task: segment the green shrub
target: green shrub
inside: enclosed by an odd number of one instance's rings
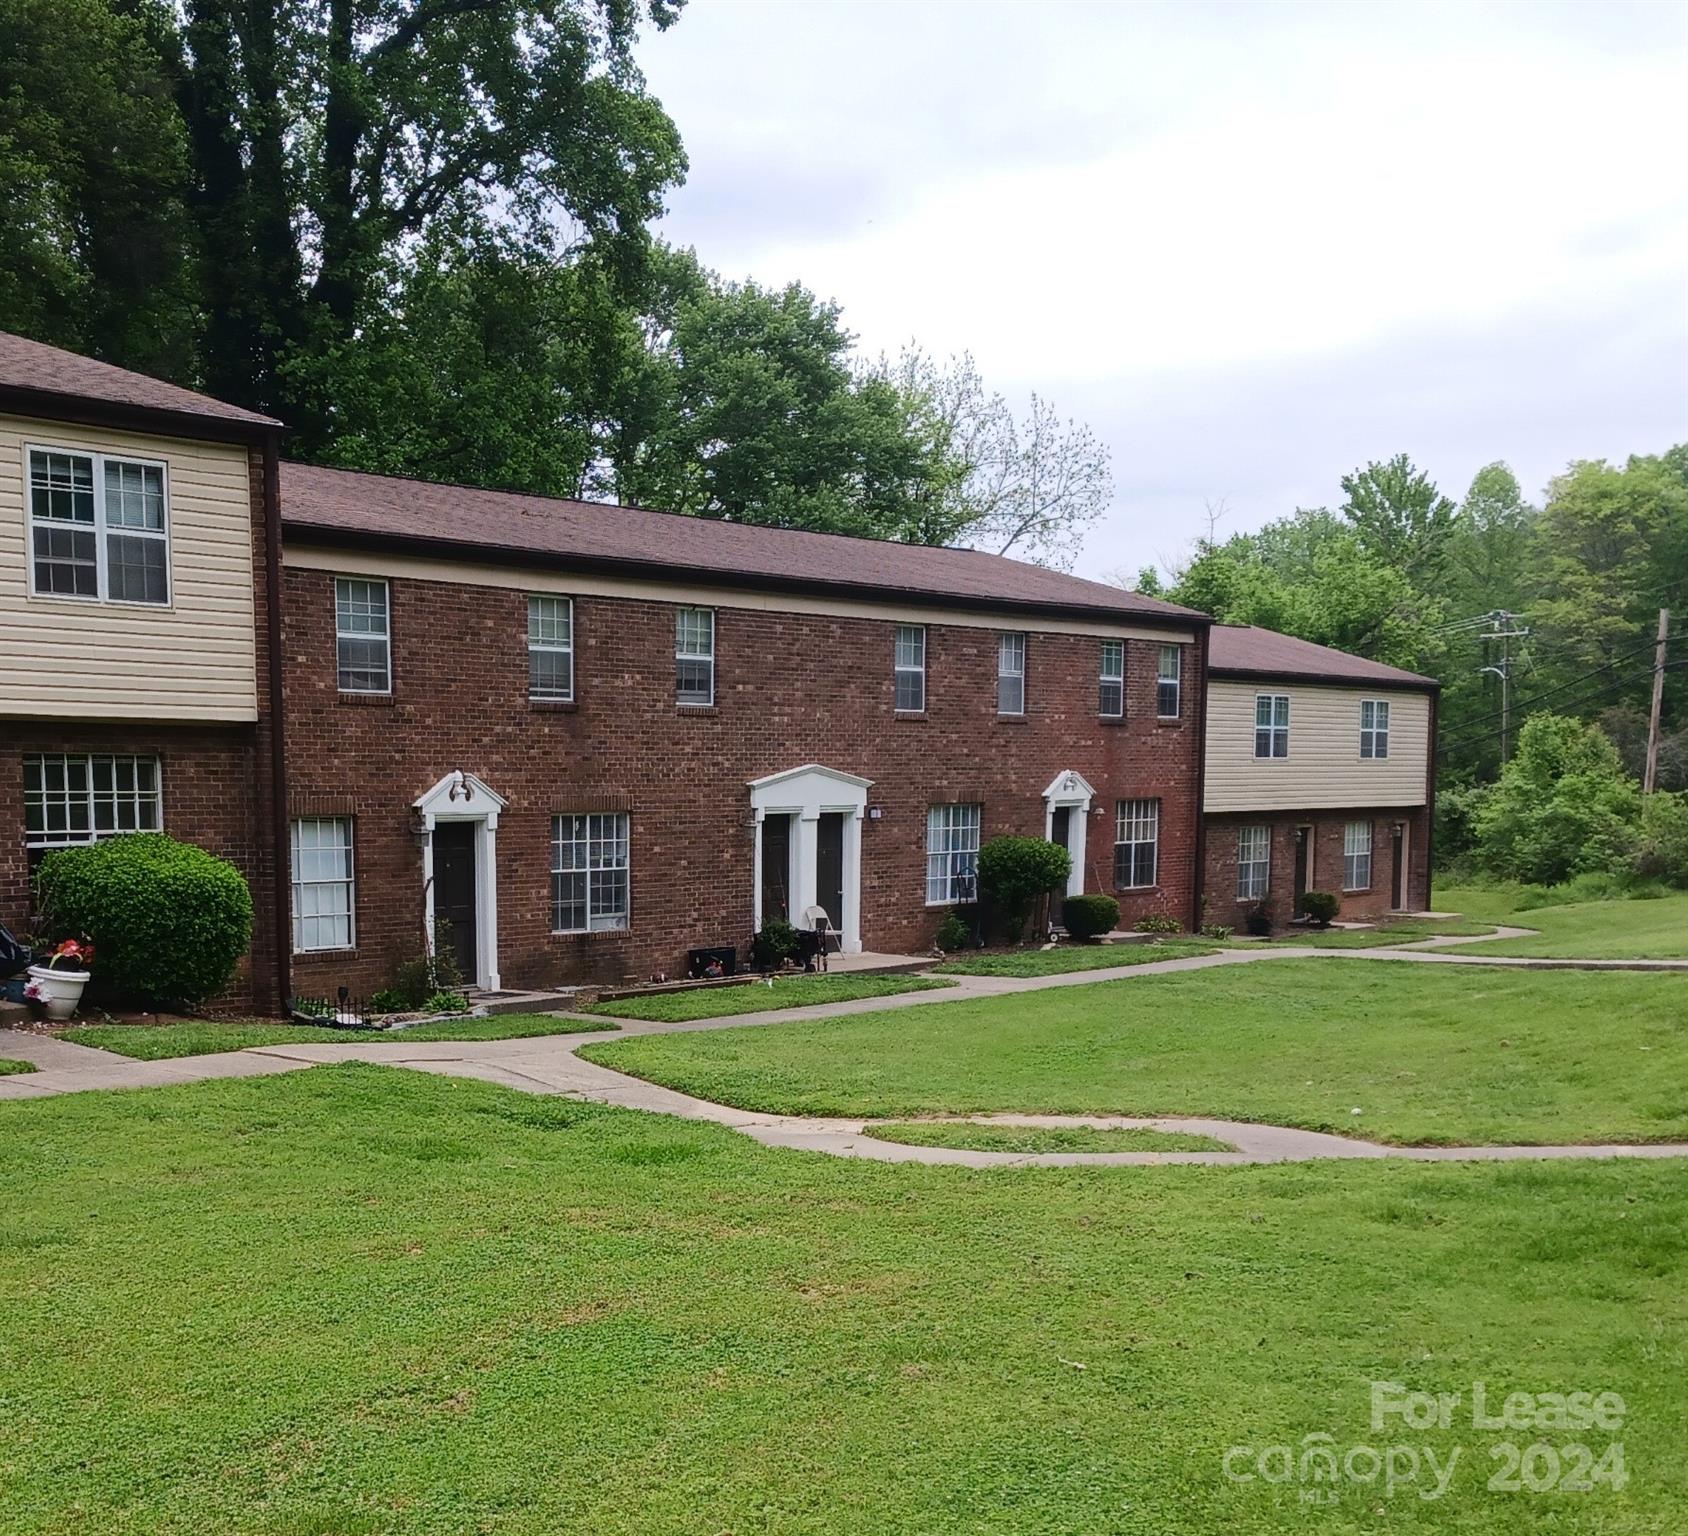
[[[252,937],[253,906],[246,882],[232,863],[158,832],[122,836],[47,854],[40,868],[39,891],[44,919],[54,935],[89,935],[97,951],[90,985],[98,997],[146,1008],[194,1008],[226,988]]]
[[[441,990],[435,992],[423,1001],[420,1011],[427,1014],[457,1014],[466,1013],[469,1008],[468,998],[462,991]]]
[[[1133,925],[1136,932],[1154,934],[1176,934],[1181,932],[1181,925],[1177,919],[1163,914],[1151,914],[1140,919]]]
[[[1222,942],[1231,938],[1234,931],[1230,925],[1214,923],[1208,923],[1203,925],[1200,931],[1202,936],[1209,939]]]
[[[1337,893],[1321,890],[1310,890],[1304,893],[1301,903],[1303,914],[1318,927],[1327,928],[1340,910],[1341,901]]]
[[[956,953],[971,946],[973,935],[970,925],[958,912],[953,910],[946,913],[939,924],[935,938],[936,947],[946,953]]]
[[[978,855],[977,873],[980,892],[997,916],[1008,939],[1019,942],[1036,900],[1066,883],[1071,871],[1071,856],[1065,848],[1041,838],[1009,835],[993,838],[983,844]]]
[[[1099,892],[1067,897],[1062,906],[1062,925],[1073,938],[1082,941],[1113,931],[1119,919],[1120,911],[1118,902],[1111,896]]]
[[[1435,802],[1435,857],[1438,871],[1464,867],[1472,861],[1478,842],[1477,819],[1491,792],[1491,787],[1484,785],[1450,785],[1438,789]]]
[[[751,941],[750,952],[751,963],[756,969],[765,971],[779,968],[784,962],[797,954],[799,945],[797,930],[788,922],[782,919],[769,919]]]
[[[1659,880],[1678,887],[1688,887],[1688,793],[1658,792],[1644,798],[1641,811],[1640,831],[1632,862],[1633,873],[1644,879]]]
[[[1269,937],[1273,930],[1274,910],[1270,901],[1261,901],[1251,907],[1245,919],[1245,927],[1249,935],[1256,937]]]
[[[387,987],[379,990],[370,998],[369,1011],[374,1014],[398,1013],[411,1011],[412,1005],[407,999],[407,994],[396,987]],[[295,1000],[295,1011],[303,1011],[303,1003],[299,1000]]]

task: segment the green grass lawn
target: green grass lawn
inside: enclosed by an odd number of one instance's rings
[[[1327,948],[1366,948],[1409,943],[1437,936],[1476,936],[1492,932],[1495,925],[1488,922],[1450,918],[1443,919],[1406,920],[1384,924],[1368,929],[1293,929],[1274,939],[1273,944]]]
[[[1605,901],[1538,907],[1515,912],[1503,919],[1507,924],[1540,930],[1536,937],[1487,941],[1471,946],[1471,953],[1546,957],[1630,959],[1688,959],[1688,898],[1687,894],[1658,899]]]
[[[694,1533],[1194,1536],[1399,1530],[1490,1536],[1673,1531],[1687,1526],[1688,1182],[1675,1163],[1332,1164],[967,1172],[770,1151],[721,1127],[357,1064],[268,1078],[0,1105],[0,1295],[0,1531],[118,1536],[690,1536]],[[1546,1437],[1624,1443],[1629,1486],[1574,1495],[1487,1491],[1497,1435],[1470,1427],[1469,1388],[1481,1378],[1491,1393],[1616,1390],[1628,1409],[1621,1432]],[[1287,1485],[1225,1480],[1226,1449],[1288,1444],[1322,1432],[1343,1446],[1405,1442],[1463,1455],[1445,1499],[1354,1483],[1314,1511]],[[1450,1430],[1372,1432],[1369,1382],[1463,1394]]]
[[[0,1058],[0,1076],[32,1072],[36,1069],[32,1063],[8,1058]]]
[[[1286,959],[746,1031],[632,1038],[587,1046],[588,1058],[718,1102],[771,1112],[892,1118],[988,1112],[1201,1115],[1327,1130],[1408,1144],[1515,1143],[1688,1140],[1688,975],[1517,971],[1360,960]]]
[[[974,955],[947,961],[936,967],[936,974],[957,974],[1031,977],[1093,969],[1115,968],[1213,953],[1218,946],[1191,941],[1173,942],[1083,945],[1064,945],[1048,950],[1025,950]]]
[[[1189,1133],[1163,1131],[1147,1127],[1105,1128],[1089,1127],[1030,1127],[943,1121],[907,1121],[870,1124],[865,1133],[875,1139],[901,1144],[1023,1154],[1114,1152],[1183,1152],[1236,1151],[1234,1146],[1215,1138]]]
[[[744,985],[711,987],[602,1002],[586,1006],[581,1012],[650,1021],[677,1022],[902,994],[914,991],[937,989],[951,984],[920,976],[839,974],[780,977]]]
[[[582,1032],[594,1027],[548,1015],[513,1014],[418,1025],[402,1031],[351,1030],[263,1021],[190,1020],[155,1025],[121,1024],[76,1026],[61,1032],[63,1039],[136,1059],[157,1060],[281,1044],[314,1043],[363,1044],[414,1041],[479,1041]],[[605,1023],[602,1028],[610,1031],[617,1026]]]

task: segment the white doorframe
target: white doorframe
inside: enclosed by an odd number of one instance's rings
[[[1068,846],[1072,863],[1067,883],[1067,896],[1083,895],[1087,850],[1087,829],[1089,813],[1095,790],[1078,772],[1069,770],[1057,775],[1043,793],[1046,808],[1045,825],[1045,841],[1052,841],[1055,810],[1065,807],[1069,810],[1068,829]]]
[[[497,948],[497,855],[496,834],[499,814],[507,802],[478,777],[455,769],[413,802],[422,835],[422,873],[424,896],[425,941],[431,954],[435,920],[433,875],[433,833],[438,823],[467,822],[474,824],[474,845],[476,860],[476,929],[477,987],[494,992],[501,987]]]
[[[763,825],[768,814],[787,814],[796,818],[789,841],[789,890],[793,924],[800,924],[802,911],[818,902],[818,826],[821,815],[835,813],[844,816],[842,874],[844,910],[840,926],[841,949],[845,953],[861,953],[861,826],[872,781],[812,763],[749,782],[754,820],[753,891],[754,926],[759,931],[763,922],[762,899]]]

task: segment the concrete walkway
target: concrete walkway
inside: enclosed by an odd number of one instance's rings
[[[980,1168],[1043,1166],[1139,1166],[1169,1163],[1240,1164],[1335,1158],[1399,1158],[1420,1161],[1688,1156],[1688,1144],[1514,1146],[1398,1148],[1325,1133],[1201,1118],[993,1115],[967,1117],[975,1123],[1044,1127],[1145,1128],[1210,1136],[1236,1149],[1228,1152],[1008,1153],[898,1144],[871,1136],[872,1120],[768,1115],[716,1104],[623,1074],[577,1056],[580,1046],[607,1038],[605,1028],[592,1016],[559,1014],[583,1025],[579,1032],[517,1039],[470,1042],[406,1041],[401,1033],[357,1044],[334,1042],[277,1045],[154,1062],[137,1061],[40,1035],[0,1030],[0,1056],[34,1062],[37,1072],[0,1078],[0,1099],[35,1099],[94,1089],[138,1088],[294,1071],[329,1062],[365,1061],[484,1081],[527,1093],[550,1094],[719,1124],[750,1136],[765,1146],[816,1151],[838,1156]],[[1295,947],[1226,950],[1210,955],[1030,978],[960,976],[951,988],[675,1023],[621,1020],[620,1036],[730,1028],[831,1018],[898,1007],[937,1004],[1285,958],[1332,956],[1381,960],[1538,966],[1688,968],[1677,962],[1546,962],[1449,954],[1448,947],[1473,940],[1443,939],[1436,949],[1330,949]],[[1530,930],[1503,930],[1489,938],[1521,936]]]

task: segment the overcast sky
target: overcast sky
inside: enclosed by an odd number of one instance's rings
[[[783,0],[693,0],[676,25],[640,49],[649,82],[679,125],[692,165],[663,228],[727,276],[804,284],[840,301],[863,350],[972,351],[987,382],[1021,403],[1033,388],[1096,430],[1111,448],[1116,496],[1078,568],[1088,575],[1176,556],[1206,524],[1206,503],[1228,506],[1221,533],[1253,528],[1300,505],[1336,505],[1345,470],[1405,450],[1457,498],[1483,463],[1506,459],[1532,496],[1570,459],[1657,451],[1688,436],[1688,3],[1476,4],[1014,4]]]

